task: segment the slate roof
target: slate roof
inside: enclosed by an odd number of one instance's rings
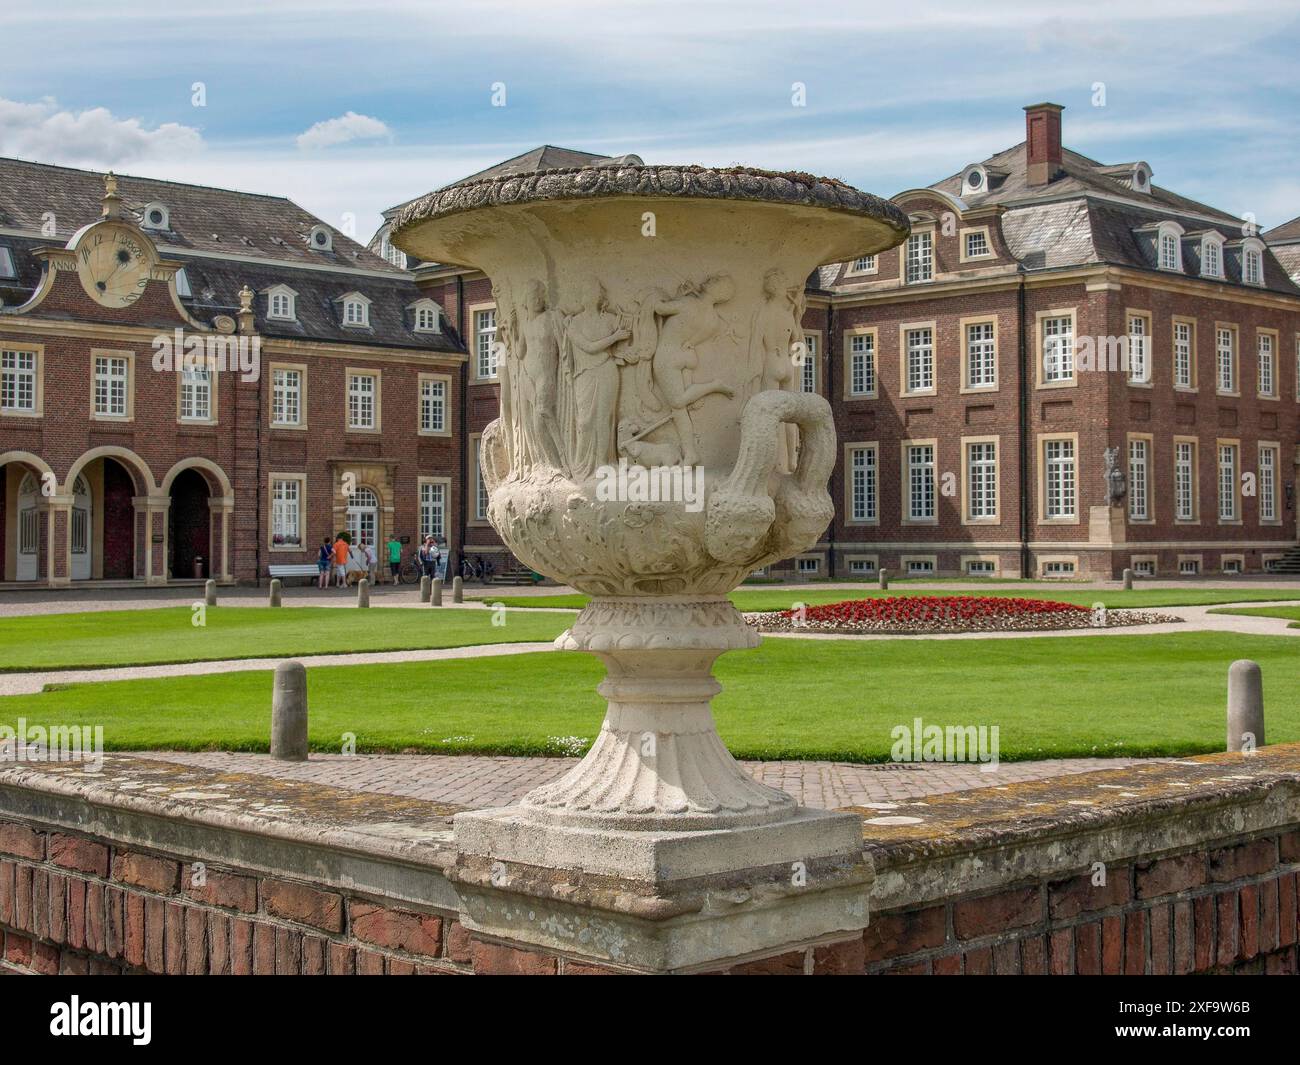
[[[238,291],[247,283],[258,295],[254,305],[258,329],[264,336],[319,340],[443,352],[463,352],[459,339],[445,324],[443,333],[416,333],[409,305],[424,297],[410,276],[334,229],[332,251],[313,250],[306,241],[311,229],[323,222],[286,198],[118,175],[119,193],[138,224],[144,205],[156,202],[168,207],[170,230],[145,230],[165,260],[183,262],[193,297],[181,299],[195,318],[208,323],[217,314],[235,315],[239,306]],[[17,278],[0,280],[0,299],[8,309],[25,302],[40,282],[42,265],[31,253],[39,247],[63,246],[75,231],[100,217],[104,175],[92,171],[0,158],[0,228],[40,231],[44,212],[55,212],[57,237],[0,236],[0,243],[13,251]],[[283,283],[297,292],[295,322],[266,319],[265,289]],[[340,297],[355,290],[370,299],[370,327],[343,326]],[[36,310],[33,317],[66,317]]]
[[[1269,243],[1283,243],[1300,242],[1300,217],[1297,217],[1262,234],[1263,239]]]

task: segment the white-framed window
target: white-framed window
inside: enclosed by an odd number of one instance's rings
[[[984,559],[972,559],[967,562],[966,570],[968,575],[973,576],[992,576],[996,575],[996,563],[990,560]]]
[[[272,546],[281,548],[302,547],[302,480],[297,478],[272,478],[272,499],[271,522]]]
[[[905,266],[905,283],[909,284],[929,281],[933,279],[933,235],[930,230],[911,234],[906,241],[904,258]]]
[[[851,575],[867,575],[874,574],[877,570],[876,561],[872,558],[852,558],[848,560],[848,569]]]
[[[1129,483],[1128,488],[1129,516],[1131,520],[1142,521],[1150,519],[1149,476],[1149,445],[1146,439],[1131,439],[1128,444],[1129,458]]]
[[[447,426],[447,384],[445,380],[425,378],[420,381],[420,431],[426,433],[445,433]]]
[[[1161,231],[1159,238],[1159,262],[1160,268],[1165,270],[1182,272],[1180,240],[1175,233],[1168,231]]]
[[[1222,256],[1222,245],[1220,240],[1212,236],[1206,236],[1202,242],[1202,255],[1201,270],[1202,276],[1218,278],[1223,277]]]
[[[804,575],[816,575],[820,570],[820,559],[816,557],[800,557],[796,559],[796,569],[799,574]]]
[[[125,357],[98,355],[94,359],[94,414],[101,417],[124,418],[128,416],[128,399],[130,368],[130,360]]]
[[[1236,393],[1236,334],[1234,328],[1221,326],[1216,328],[1216,365],[1217,387],[1220,393]]]
[[[1063,577],[1074,576],[1076,571],[1076,562],[1067,560],[1052,560],[1044,563],[1043,568],[1043,574],[1047,577]]]
[[[908,496],[908,508],[907,515],[909,521],[932,521],[936,515],[935,480],[935,450],[933,444],[906,445]]]
[[[1259,521],[1264,522],[1275,522],[1278,518],[1277,502],[1278,496],[1278,447],[1271,445],[1260,445],[1259,452],[1258,492],[1259,506]]]
[[[995,329],[994,322],[968,323],[965,330],[967,379],[966,386],[972,389],[990,387],[995,387],[997,383]]]
[[[906,571],[909,576],[919,576],[932,575],[935,571],[935,563],[933,559],[906,559]]]
[[[377,375],[369,373],[349,373],[348,378],[348,429],[372,430],[377,427],[377,401],[378,382]]]
[[[471,444],[471,454],[474,489],[474,520],[480,522],[488,521],[489,493],[482,472],[480,464],[480,438],[474,437]]]
[[[875,446],[849,447],[850,507],[850,520],[854,522],[875,522],[878,517],[878,452]]]
[[[180,420],[205,422],[212,419],[212,368],[205,363],[199,364],[187,361],[182,369],[180,381]]]
[[[1177,388],[1193,388],[1193,346],[1192,323],[1183,321],[1175,321],[1173,325],[1173,365],[1174,383]]]
[[[192,290],[186,269],[182,267],[175,273],[174,277],[177,296],[184,299],[192,298]]]
[[[414,324],[416,332],[440,332],[440,315],[437,307],[431,304],[417,304],[415,308]]]
[[[804,349],[801,367],[801,391],[808,393],[818,393],[818,337],[814,334],[803,334]]]
[[[12,252],[10,248],[6,246],[0,246],[0,278],[14,278],[16,274]]]
[[[1174,474],[1175,518],[1181,521],[1193,521],[1196,517],[1196,444],[1190,441],[1176,441],[1174,448],[1175,455]]]
[[[35,414],[37,409],[37,353],[33,351],[4,349],[0,353],[0,413]]]
[[[876,273],[878,270],[876,255],[869,255],[860,257],[852,262],[848,272],[850,275],[855,274]]]
[[[1044,316],[1042,324],[1043,380],[1048,383],[1074,380],[1074,319],[1072,315]]]
[[[332,251],[332,232],[326,225],[316,225],[310,230],[308,240],[309,246],[319,251]]]
[[[1244,283],[1258,286],[1263,284],[1263,253],[1261,249],[1247,244],[1243,249],[1243,265],[1242,270]]]
[[[1184,558],[1179,560],[1178,566],[1180,575],[1189,576],[1199,575],[1200,569],[1200,559]]]
[[[495,308],[487,308],[474,312],[474,326],[476,365],[476,375],[480,378],[493,378],[497,376],[497,354],[495,349],[497,328],[497,314]]]
[[[442,482],[422,481],[419,487],[420,497],[419,501],[420,513],[420,536],[421,540],[430,535],[440,542],[446,539],[446,484]]]
[[[1257,337],[1257,391],[1260,396],[1269,397],[1276,397],[1276,361],[1274,336],[1269,333],[1259,333]]]
[[[1238,446],[1234,444],[1219,444],[1218,449],[1218,516],[1221,521],[1236,521],[1239,515],[1238,500]]]
[[[998,512],[998,474],[997,445],[994,441],[972,442],[967,445],[968,505],[968,519],[973,520],[996,520]]]
[[[1151,577],[1156,575],[1156,563],[1150,559],[1134,559],[1131,563],[1131,567],[1135,576]]]
[[[369,309],[369,303],[360,297],[346,297],[343,301],[343,322],[344,326],[365,327],[369,325],[368,315]]]
[[[1150,327],[1148,317],[1142,313],[1129,316],[1129,349],[1130,383],[1149,384],[1151,371],[1150,360]]]
[[[407,265],[407,258],[406,253],[392,243],[389,235],[386,231],[381,238],[381,256],[391,264],[401,269],[405,269]]]
[[[1050,519],[1073,519],[1076,515],[1076,485],[1075,446],[1073,440],[1047,440],[1044,444],[1045,478],[1045,518]]]
[[[964,234],[964,259],[975,259],[991,256],[991,250],[987,234],[983,229],[969,231]]]
[[[272,370],[272,424],[279,426],[299,426],[302,422],[303,371],[299,369],[277,367]]]
[[[296,316],[296,302],[295,295],[292,291],[285,288],[271,289],[268,295],[268,318],[279,320],[294,320]]]
[[[849,393],[853,396],[864,396],[874,394],[876,390],[875,367],[875,333],[870,333],[852,334],[849,339]]]
[[[1236,575],[1242,573],[1242,560],[1238,557],[1233,557],[1223,556],[1221,560],[1221,569],[1224,574]]]
[[[927,326],[905,330],[905,386],[907,393],[931,390],[935,387],[933,329]]]

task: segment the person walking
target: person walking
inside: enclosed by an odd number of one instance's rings
[[[337,587],[347,587],[347,571],[349,552],[349,545],[340,533],[333,545],[333,554],[334,570],[337,580]]]
[[[391,533],[386,544],[386,551],[391,577],[391,583],[395,585],[399,584],[401,561],[401,544],[395,533]]]
[[[437,556],[436,547],[432,536],[426,536],[420,547],[418,556],[423,574],[433,579],[436,573]]]
[[[378,555],[375,544],[368,539],[363,539],[363,544],[366,566],[366,572],[371,586],[375,586],[377,582],[378,560]]]
[[[323,589],[328,588],[333,559],[333,548],[330,538],[326,535],[319,549],[317,562],[318,568],[318,588]]]

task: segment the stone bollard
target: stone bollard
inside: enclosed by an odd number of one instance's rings
[[[281,579],[271,579],[269,590],[269,606],[273,608],[278,608],[282,606],[282,584]]]
[[[205,606],[213,606],[217,605],[217,585],[215,580],[210,579],[205,582],[204,589],[204,600]]]
[[[443,588],[444,586],[442,578],[434,578],[431,585],[430,602],[432,606],[441,607],[443,599]]]
[[[1230,665],[1228,680],[1227,725],[1227,752],[1232,753],[1247,753],[1265,745],[1265,733],[1261,669],[1257,662],[1249,660],[1237,660]]]
[[[272,759],[302,761],[308,758],[307,734],[308,718],[306,671],[302,663],[295,661],[283,661],[275,668],[270,750]]]
[[[370,605],[370,595],[369,582],[367,578],[362,578],[358,581],[357,590],[357,607],[362,608],[368,608]]]
[[[428,603],[430,600],[432,583],[430,578],[427,574],[421,575],[420,586],[420,603]]]
[[[1131,568],[1125,568],[1122,573],[1123,589],[1127,591],[1132,590],[1133,584],[1133,572]]]
[[[889,585],[888,576],[888,570],[884,568],[880,568],[878,575],[879,585],[880,589],[888,589]]]
[[[463,580],[461,576],[456,576],[453,580],[452,588],[453,594],[453,603],[463,603]]]

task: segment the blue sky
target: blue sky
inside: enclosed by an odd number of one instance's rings
[[[1300,214],[1300,71],[1300,6],[1293,0],[1127,0],[1064,4],[1007,2],[815,3],[604,0],[365,2],[92,3],[22,4],[0,9],[0,154],[286,195],[366,240],[385,208],[544,142],[617,155],[633,151],[650,162],[742,163],[831,174],[884,196],[938,179],[1023,139],[1023,105],[1045,99],[1064,104],[1065,144],[1109,163],[1146,159],[1157,183],[1271,226]],[[806,85],[806,107],[791,105],[795,82]],[[193,106],[193,83],[205,84],[206,106]],[[492,106],[495,83],[505,86],[505,107]],[[1104,106],[1094,106],[1095,84],[1105,84]]]

